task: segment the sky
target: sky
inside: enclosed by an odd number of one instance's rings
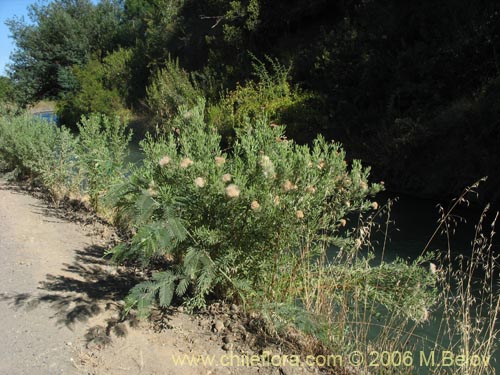
[[[10,32],[5,24],[5,21],[16,16],[24,16],[25,20],[28,20],[27,9],[30,4],[36,3],[36,0],[0,0],[0,75],[6,75],[5,67],[9,62],[9,57],[14,48],[14,44],[12,40],[9,36]]]

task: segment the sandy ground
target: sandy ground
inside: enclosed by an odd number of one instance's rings
[[[101,257],[108,243],[101,237],[107,228],[93,221],[76,223],[67,219],[67,214],[59,210],[49,208],[45,202],[35,198],[16,186],[0,180],[0,375],[37,374],[86,374],[91,375],[152,374],[303,374],[315,372],[306,367],[270,366],[263,363],[253,366],[227,366],[227,361],[220,363],[229,353],[245,358],[259,354],[268,343],[256,343],[256,339],[247,331],[237,311],[222,307],[209,310],[204,314],[188,315],[177,309],[157,315],[152,322],[120,321],[120,302],[137,280],[137,271],[111,266]],[[175,358],[203,358],[213,358],[214,363],[176,364]],[[268,346],[271,353],[279,350],[279,346]]]

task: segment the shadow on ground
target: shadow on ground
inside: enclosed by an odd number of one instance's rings
[[[120,337],[127,335],[127,325],[132,326],[137,324],[135,317],[129,315],[126,320],[122,318],[123,300],[134,285],[143,280],[138,272],[133,267],[117,267],[109,266],[109,262],[105,258],[105,246],[92,245],[81,249],[74,250],[74,257],[71,263],[63,263],[58,274],[47,274],[44,281],[40,282],[38,287],[39,293],[24,293],[4,295],[0,295],[0,299],[8,302],[16,309],[34,310],[47,305],[55,311],[54,317],[56,324],[66,326],[71,330],[78,322],[87,322],[90,326],[86,331],[85,337],[88,343],[103,345],[109,343],[113,334]],[[46,220],[54,219],[64,221],[69,221],[66,213],[62,210],[34,205],[32,210]],[[23,193],[22,189],[17,189],[13,186],[4,187],[17,193]]]

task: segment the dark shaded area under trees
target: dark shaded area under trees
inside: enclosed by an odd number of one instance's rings
[[[103,0],[94,6],[89,0],[58,0],[31,8],[31,24],[14,19],[8,22],[18,48],[13,55],[9,73],[17,102],[24,104],[47,98],[58,99],[62,116],[69,124],[88,112],[119,113],[145,113],[166,129],[176,105],[193,103],[196,96],[205,96],[209,103],[207,115],[222,132],[228,133],[242,115],[252,115],[260,106],[268,111],[273,122],[288,124],[290,137],[308,143],[318,133],[343,142],[350,158],[359,158],[374,168],[374,178],[386,180],[387,189],[424,196],[447,198],[486,174],[490,179],[484,187],[484,200],[499,202],[500,130],[497,123],[500,117],[498,49],[500,45],[500,5],[497,1],[431,0],[416,2],[356,0],[352,1],[302,0],[282,1],[260,0],[125,0],[121,1]],[[233,122],[226,120],[229,112]]]

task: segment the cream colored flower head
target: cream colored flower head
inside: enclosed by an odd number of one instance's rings
[[[429,269],[432,274],[435,274],[437,272],[437,268],[436,264],[432,263],[429,264]]]
[[[183,158],[180,163],[180,167],[184,169],[185,169],[192,165],[193,163],[193,161],[189,158]]]
[[[230,182],[232,179],[232,178],[231,174],[227,173],[222,176],[222,181],[226,183]]]
[[[229,198],[235,198],[239,196],[240,194],[240,190],[238,186],[234,184],[231,184],[227,186],[225,190],[226,194]]]
[[[274,205],[278,206],[280,203],[280,198],[279,196],[275,196],[273,199],[273,201]]]
[[[371,205],[374,210],[377,210],[379,206],[378,203],[379,202],[374,201]]]
[[[305,190],[310,193],[313,194],[316,192],[316,188],[314,186],[310,185],[311,186],[308,186]]]
[[[319,169],[321,170],[324,169],[325,165],[325,162],[322,160],[320,161],[319,162],[317,166],[318,168]]]
[[[291,181],[287,180],[283,183],[282,187],[285,192],[290,191],[293,185]]]
[[[171,158],[167,155],[164,156],[160,159],[159,164],[160,167],[164,167],[170,163],[171,162]]]
[[[293,184],[291,181],[287,180],[283,183],[282,189],[283,187],[283,191],[287,192],[291,190],[297,190],[297,185]]]
[[[206,180],[202,177],[197,177],[194,181],[195,185],[200,188],[203,188],[206,184]]]
[[[365,181],[361,180],[363,181],[360,181],[360,186],[363,191],[366,191],[368,189],[368,185]]]
[[[153,187],[149,187],[147,190],[147,194],[152,197],[153,197],[157,196],[157,192]]]
[[[260,159],[259,163],[262,168],[264,176],[267,178],[274,178],[276,175],[275,168],[273,163],[267,155],[262,155]]]
[[[252,201],[250,206],[253,211],[255,211],[259,210],[261,206],[260,205],[258,201],[256,200],[254,200]]]
[[[296,213],[296,217],[299,219],[303,219],[304,217],[304,212],[301,210],[297,210]]]
[[[221,166],[225,163],[226,159],[224,157],[216,156],[215,159],[215,163],[217,166]]]
[[[347,223],[346,219],[341,219],[339,222],[342,227],[345,227]]]

